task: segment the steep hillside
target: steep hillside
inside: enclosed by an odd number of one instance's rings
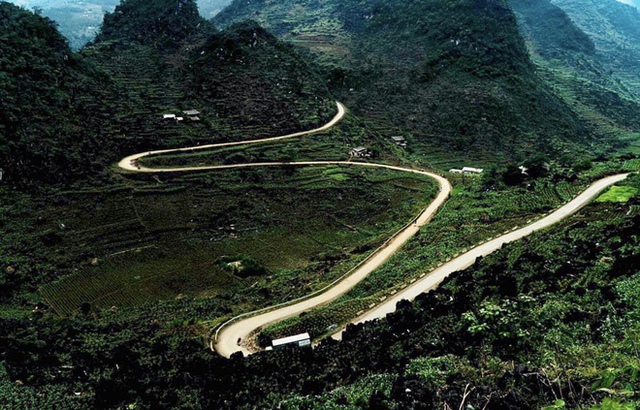
[[[510,3],[514,9],[533,58],[538,66],[538,72],[573,109],[583,117],[586,125],[595,133],[611,141],[621,150],[635,149],[627,143],[637,139],[636,133],[640,131],[638,117],[640,110],[640,95],[635,85],[637,81],[635,71],[627,66],[622,68],[609,56],[610,50],[600,44],[596,46],[599,38],[610,35],[603,32],[588,35],[570,19],[566,12],[548,0],[511,0]],[[581,2],[579,14],[583,16],[596,14],[603,9],[599,3]],[[626,23],[625,19],[610,13],[610,29],[623,30]],[[620,50],[612,56],[618,60],[623,60],[624,50]],[[628,11],[631,7],[615,4],[614,6]],[[602,25],[599,30],[606,29]]]
[[[355,112],[373,120],[382,132],[394,126],[414,135],[417,151],[430,152],[436,147],[454,151],[457,155],[481,157],[488,159],[517,156],[532,151],[552,153],[587,138],[575,115],[538,79],[510,8],[500,1],[358,1],[272,2],[256,0],[234,2],[214,19],[216,23],[224,25],[247,18],[255,19],[282,38],[308,49],[326,69],[330,86]]]
[[[632,86],[636,96],[640,95],[640,80],[637,75],[640,70],[640,12],[635,8],[614,0],[552,0],[552,3],[564,10],[575,23],[579,27],[592,38],[604,63],[609,66],[613,73],[623,79]]]
[[[113,89],[109,79],[93,67],[91,63],[72,52],[64,38],[59,34],[51,20],[33,14],[3,1],[0,5],[0,76],[0,163],[4,171],[4,179],[9,183],[28,182],[31,186],[43,182],[70,181],[88,173],[99,173],[106,165],[104,158],[96,158],[98,149],[110,150],[109,138],[105,134],[105,124],[110,112],[103,102],[103,97]]]
[[[581,53],[588,55],[595,55],[595,46],[591,38],[573,23],[567,14],[560,8],[552,4],[550,0],[510,0],[509,2],[519,19],[520,24],[526,36],[535,42],[537,46],[536,51],[545,58],[561,58],[566,56],[568,52]]]

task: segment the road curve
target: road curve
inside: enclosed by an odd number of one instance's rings
[[[451,190],[451,185],[445,178],[429,172],[394,166],[353,162],[329,161],[327,162],[310,162],[288,163],[288,165],[304,166],[315,165],[339,165],[362,166],[389,169],[426,175],[436,179],[440,186],[439,194],[420,215],[394,235],[353,270],[349,272],[325,288],[313,294],[284,304],[239,316],[224,324],[219,328],[211,346],[222,356],[229,357],[234,353],[240,351],[247,355],[253,353],[245,347],[236,345],[238,339],[244,340],[257,328],[297,315],[305,311],[332,302],[350,290],[383,264],[391,257],[430,220],[449,197]],[[248,164],[258,166],[271,165],[275,164]]]
[[[337,103],[338,112],[332,120],[320,128],[273,138],[206,145],[193,147],[152,151],[128,156],[117,164],[123,170],[139,173],[168,173],[262,167],[337,165],[383,168],[426,175],[436,179],[440,186],[440,193],[425,211],[393,236],[357,267],[325,288],[311,295],[283,304],[244,314],[232,319],[219,327],[211,346],[220,354],[227,357],[238,351],[248,354],[252,353],[244,347],[237,345],[237,339],[244,339],[258,328],[296,315],[308,310],[331,302],[347,292],[383,264],[392,256],[431,219],[448,198],[451,191],[451,185],[445,178],[429,172],[408,168],[379,164],[345,161],[319,161],[262,163],[166,168],[149,168],[139,165],[138,161],[144,157],[156,155],[178,153],[188,153],[193,151],[268,142],[308,135],[329,129],[344,117],[346,110],[342,104]],[[465,269],[472,265],[478,257],[488,255],[501,248],[503,244],[518,240],[536,231],[550,226],[577,212],[606,188],[626,178],[630,174],[619,174],[596,181],[586,190],[572,201],[545,217],[523,228],[512,231],[478,246],[441,266],[376,307],[356,319],[351,323],[359,323],[383,317],[395,310],[397,302],[404,299],[413,300],[418,295],[435,288],[451,273]],[[342,329],[331,337],[341,339]]]
[[[318,128],[306,131],[276,137],[253,140],[211,144],[199,146],[181,148],[150,151],[136,154],[129,156],[123,159],[118,163],[118,167],[124,170],[140,173],[157,173],[178,172],[201,171],[212,169],[216,169],[216,167],[196,167],[174,168],[149,168],[138,165],[139,160],[145,157],[150,156],[178,153],[190,153],[196,151],[207,150],[232,146],[236,146],[263,143],[299,137],[324,131],[332,127],[340,121],[346,113],[346,109],[340,102],[336,102],[338,113],[326,124]]]
[[[402,300],[413,300],[420,294],[436,288],[447,276],[454,272],[463,270],[471,266],[477,258],[486,256],[501,248],[504,244],[516,241],[537,231],[548,227],[574,214],[589,203],[600,193],[608,187],[627,178],[630,174],[626,173],[607,177],[595,182],[581,194],[555,211],[533,223],[524,227],[505,234],[482,244],[444,264],[410,286],[391,297],[378,306],[355,319],[352,323],[361,323],[376,319],[384,318],[387,314],[395,311],[397,303]],[[340,340],[343,329],[332,335],[334,339]]]

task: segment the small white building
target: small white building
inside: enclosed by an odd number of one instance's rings
[[[164,114],[163,116],[163,120],[176,120],[176,115],[174,114]]]
[[[359,146],[361,147],[356,147],[350,150],[349,155],[353,157],[355,157],[366,158],[371,157],[372,153],[365,147]]]
[[[191,110],[186,110],[182,113],[188,117],[190,121],[194,122],[198,122],[200,121],[199,114],[200,116],[200,111],[193,109],[189,109]]]
[[[0,181],[4,180],[3,179],[4,173],[3,169],[0,168]]]
[[[296,335],[287,337],[273,340],[272,343],[273,348],[281,348],[290,345],[300,347],[306,347],[311,345],[311,338],[308,332]]]
[[[450,169],[449,171],[450,173],[459,174],[481,174],[483,173],[483,169],[469,167],[465,167],[461,169]]]

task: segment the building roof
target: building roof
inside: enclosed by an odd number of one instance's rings
[[[199,111],[192,109],[191,110],[187,110],[183,111],[184,114],[188,116],[197,116],[201,113]]]
[[[176,117],[176,115],[174,114],[163,114],[163,119],[175,119]]]
[[[464,172],[475,173],[482,173],[483,171],[483,169],[474,168],[470,167],[465,167],[461,170]]]
[[[404,142],[406,139],[402,136],[393,136],[390,138],[394,141],[399,142]]]
[[[354,151],[358,152],[367,151],[367,148],[365,147],[360,146],[358,147],[353,148],[353,152]]]
[[[272,342],[272,346],[275,347],[293,343],[296,343],[308,340],[310,340],[310,336],[309,333],[304,333],[296,335],[287,337],[273,340]]]

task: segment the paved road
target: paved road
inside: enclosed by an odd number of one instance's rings
[[[580,195],[562,207],[543,218],[527,226],[508,233],[480,245],[436,269],[415,283],[386,300],[381,304],[356,319],[351,323],[360,323],[385,317],[389,313],[395,311],[397,302],[404,299],[413,300],[420,294],[436,288],[447,276],[454,272],[466,269],[474,263],[477,258],[486,256],[501,248],[503,244],[516,241],[537,231],[548,227],[563,220],[579,211],[608,187],[627,178],[629,174],[619,174],[596,181]],[[331,336],[335,339],[341,339],[342,329]]]
[[[140,153],[129,156],[123,159],[118,163],[118,167],[124,170],[140,173],[162,173],[177,172],[200,171],[218,169],[222,168],[215,166],[203,167],[162,168],[149,168],[138,165],[139,160],[145,157],[150,156],[162,155],[180,153],[189,153],[197,151],[234,146],[246,145],[270,142],[299,137],[321,132],[327,130],[335,125],[344,117],[346,110],[342,103],[336,102],[338,111],[334,118],[326,124],[318,128],[306,131],[275,137],[262,139],[213,144],[191,147],[172,149],[159,150]]]

